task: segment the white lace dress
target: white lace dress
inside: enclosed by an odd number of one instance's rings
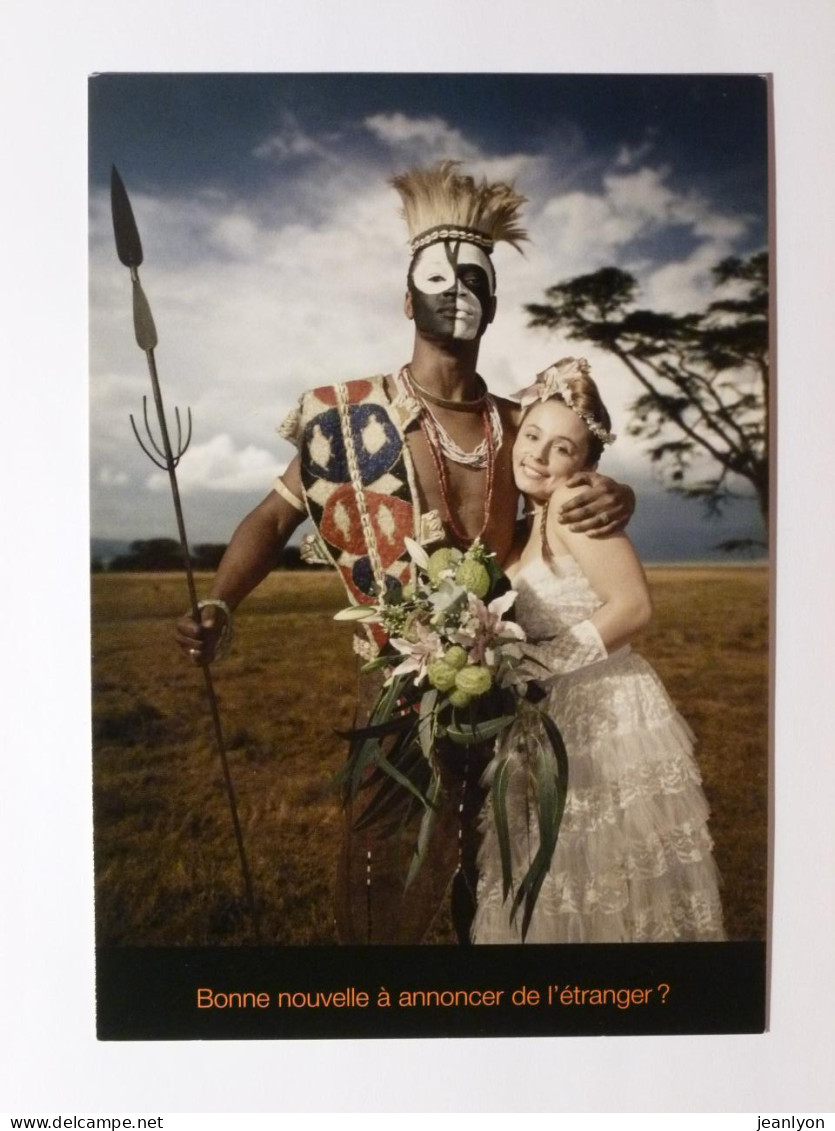
[[[625,646],[600,662],[554,679],[540,706],[552,715],[564,737],[569,759],[569,787],[566,807],[552,863],[541,890],[525,942],[544,943],[705,941],[724,939],[718,881],[707,824],[708,808],[693,755],[693,735],[648,663]],[[573,558],[565,556],[549,564],[540,559],[523,567],[515,578],[517,619],[532,640],[543,640],[589,617],[601,603]],[[510,922],[512,895],[503,900],[500,852],[489,798],[482,816],[483,839],[479,856],[478,906],[471,934],[475,943],[521,943],[521,912]],[[524,766],[525,752],[539,733],[515,724],[501,743],[486,775],[510,752],[512,769],[507,795],[514,883],[524,876],[537,846],[535,802]]]

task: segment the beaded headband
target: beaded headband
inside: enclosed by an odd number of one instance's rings
[[[484,178],[478,183],[470,176],[457,172],[459,162],[447,160],[425,169],[415,169],[395,177],[390,182],[401,197],[413,254],[432,243],[444,240],[461,240],[475,244],[489,253],[497,242],[504,241],[521,250],[518,245],[529,237],[519,223],[519,213],[526,199],[504,182],[489,183]]]
[[[423,233],[411,241],[410,247],[413,255],[422,248],[438,241],[458,241],[469,242],[481,248],[489,255],[493,250],[495,245],[493,240],[481,232],[474,229],[439,225]]]
[[[532,384],[512,395],[511,399],[518,401],[522,408],[557,397],[584,422],[591,433],[605,446],[615,442],[616,436],[610,432],[590,414],[583,411],[574,402],[574,396],[571,386],[571,379],[580,376],[591,379],[590,366],[586,359],[564,358],[537,375],[536,381]]]

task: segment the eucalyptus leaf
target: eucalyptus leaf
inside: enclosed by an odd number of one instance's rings
[[[396,666],[397,657],[388,654],[378,656],[361,666],[360,671],[365,674],[378,670],[386,666]]]
[[[441,790],[441,780],[439,775],[434,774],[427,795],[429,806],[424,812],[419,830],[414,854],[410,863],[404,886],[406,890],[415,879],[422,865],[426,855],[434,826],[437,820],[437,804]]]
[[[386,765],[381,764],[374,766],[374,777],[379,776],[373,796],[354,825],[355,829],[360,830],[381,822],[401,810],[409,800],[410,794],[404,792],[401,783],[388,773],[386,766],[394,764],[386,760]],[[414,784],[416,792],[415,797],[422,797],[421,776],[418,772],[425,764],[416,741],[413,740],[408,752],[413,756],[412,760],[401,762],[396,768]]]
[[[568,779],[568,763],[567,754],[561,735],[551,717],[540,712],[540,718],[550,746],[538,744],[534,762],[539,838],[539,847],[516,893],[511,909],[511,919],[513,919],[524,902],[521,931],[524,942],[541,888],[551,864],[566,803]]]
[[[512,867],[506,798],[510,775],[510,757],[505,757],[499,764],[492,783],[491,795],[494,819],[499,847],[502,871],[503,891],[503,899],[506,900],[512,885]]]
[[[434,716],[438,698],[438,692],[435,688],[424,693],[421,699],[419,714],[419,736],[422,752],[427,761],[431,763],[433,759],[434,733]]]
[[[431,803],[423,792],[404,774],[399,770],[383,756],[376,760],[376,765],[387,774],[388,774],[418,800],[424,808],[431,808]]]
[[[461,745],[471,745],[487,741],[503,731],[515,721],[515,717],[511,715],[486,720],[482,722],[467,726],[462,726],[455,720],[446,727],[446,732],[449,738],[454,742]]]
[[[386,720],[372,725],[356,728],[346,731],[335,729],[334,733],[343,739],[354,740],[387,736],[408,728],[413,724],[412,712],[408,711],[394,716]]]

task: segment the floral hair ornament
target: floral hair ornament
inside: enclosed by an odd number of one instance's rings
[[[557,398],[582,419],[592,434],[605,446],[615,442],[616,436],[610,432],[590,414],[582,410],[574,401],[574,395],[571,384],[572,378],[583,377],[591,380],[590,366],[585,358],[562,358],[545,370],[539,373],[534,383],[511,395],[511,399],[516,400],[524,410],[536,403]]]

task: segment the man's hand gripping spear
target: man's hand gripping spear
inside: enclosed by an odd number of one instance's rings
[[[158,339],[150,307],[139,280],[138,268],[144,262],[140,238],[127,192],[119,174],[114,165],[111,176],[111,198],[114,232],[118,258],[131,271],[134,327],[137,343],[146,355],[160,432],[161,446],[156,442],[148,420],[147,398],[142,398],[145,429],[150,449],[143,440],[132,415],[131,424],[141,448],[156,466],[168,472],[187,582],[192,615],[196,623],[200,623],[200,609],[195,586],[177,480],[176,468],[191,439],[191,413],[188,409],[186,438],[183,443],[180,409],[174,409],[177,428],[177,451],[173,451],[169,436],[154,354]],[[260,942],[260,927],[237,809],[234,787],[232,782],[213,684],[208,662],[203,662],[202,668],[217,747],[220,758],[238,852],[242,877],[256,942]]]

